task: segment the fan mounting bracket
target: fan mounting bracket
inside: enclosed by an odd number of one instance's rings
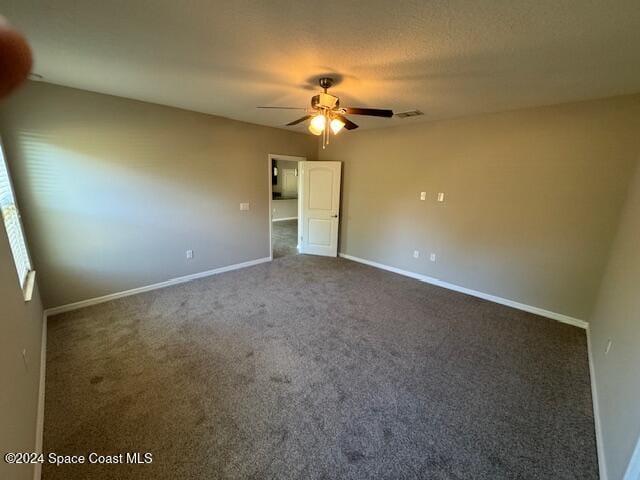
[[[333,83],[334,83],[334,79],[330,77],[322,77],[320,78],[319,79],[319,83],[320,87],[324,89],[324,90],[326,94],[327,89],[332,87]]]
[[[313,96],[311,100],[311,106],[313,109],[324,108],[330,110],[334,109],[339,107],[339,98],[326,93],[322,93]]]

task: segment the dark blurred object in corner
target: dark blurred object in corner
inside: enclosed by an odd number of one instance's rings
[[[25,38],[18,32],[12,28],[4,18],[0,15],[0,98],[7,96],[12,90],[25,80],[30,72],[32,64],[32,57],[31,50]]]

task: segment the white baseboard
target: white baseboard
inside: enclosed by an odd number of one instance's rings
[[[252,260],[215,269],[179,277],[158,283],[98,297],[51,308],[45,310],[45,315],[50,316],[106,302],[116,299],[171,286],[214,275],[244,268],[268,262],[272,260],[272,256]]]
[[[438,279],[414,272],[408,271],[350,255],[340,252],[339,256],[343,258],[413,278],[424,282],[469,295],[484,299],[489,301],[532,313],[585,329],[588,327],[588,322],[562,314],[550,311],[511,300],[459,286]]]
[[[44,312],[42,319],[41,349],[40,358],[40,377],[38,391],[38,398],[36,424],[35,441],[35,448],[34,452],[42,454],[43,448],[44,418],[45,396],[46,359],[47,335],[47,316]],[[41,480],[42,463],[34,463],[34,480]]]
[[[592,398],[593,412],[595,431],[599,473],[600,480],[608,480],[608,476],[606,468],[606,463],[599,410],[599,406],[595,370],[593,355],[593,349],[591,340],[590,329],[586,328],[587,338],[588,358],[590,378]]]
[[[272,222],[278,222],[292,220],[296,220],[299,218],[296,216],[292,217],[288,217],[275,219],[272,219]]]

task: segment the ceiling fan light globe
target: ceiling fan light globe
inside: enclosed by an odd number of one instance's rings
[[[311,124],[314,125],[317,129],[322,130],[325,128],[327,119],[325,115],[324,114],[321,114],[314,116],[311,121]]]
[[[332,130],[334,134],[338,134],[342,129],[345,125],[345,122],[337,118],[334,118],[330,123],[331,130]]]
[[[320,135],[324,130],[326,126],[326,117],[321,114],[313,117],[310,123],[309,127],[309,131],[315,135]]]
[[[318,136],[322,134],[322,130],[317,130],[313,125],[309,125],[308,130],[314,135]]]

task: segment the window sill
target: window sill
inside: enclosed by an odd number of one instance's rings
[[[36,274],[35,270],[31,270],[28,274],[26,279],[24,289],[23,287],[23,292],[25,303],[30,302],[32,298],[35,284],[35,278]]]

